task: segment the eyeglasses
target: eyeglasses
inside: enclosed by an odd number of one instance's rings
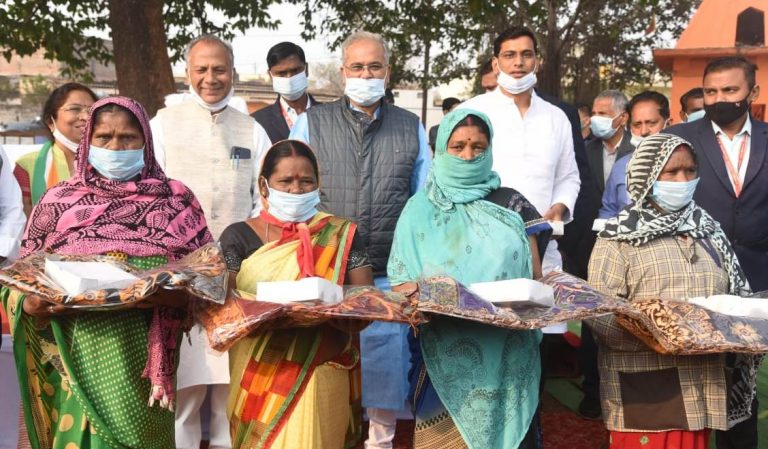
[[[59,109],[61,110],[78,116],[89,111],[90,107],[88,106],[76,104],[69,104],[71,105],[66,105]]]
[[[380,75],[384,73],[387,67],[386,65],[379,63],[372,63],[370,64],[353,64],[345,67],[348,72],[355,75],[362,74],[363,71],[368,70],[371,74],[375,76]]]

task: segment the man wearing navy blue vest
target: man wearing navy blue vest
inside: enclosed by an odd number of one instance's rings
[[[254,119],[264,128],[273,144],[288,138],[290,131],[298,116],[318,102],[307,92],[308,82],[308,67],[303,49],[294,43],[288,42],[281,42],[270,48],[267,54],[266,60],[268,67],[268,73],[272,82],[274,92],[279,95],[274,103],[251,114]]]
[[[671,127],[668,131],[691,142],[697,155],[700,180],[693,199],[718,221],[731,243],[753,291],[768,290],[768,278],[765,274],[768,269],[768,158],[768,125],[750,116],[750,105],[758,98],[759,92],[755,77],[756,65],[742,57],[725,57],[711,61],[705,69],[703,79],[705,118]],[[754,400],[751,418],[736,425],[727,432],[717,432],[717,449],[757,449],[757,401]]]
[[[307,142],[315,151],[319,162],[322,208],[336,215],[355,220],[358,225],[358,234],[365,243],[372,266],[376,287],[389,289],[386,268],[396,223],[407,201],[425,182],[431,161],[431,154],[424,128],[415,114],[383,101],[389,70],[387,45],[379,35],[358,30],[347,38],[342,45],[342,71],[345,87],[344,97],[336,101],[314,106],[298,117],[289,137]],[[407,344],[408,326],[392,323],[374,322],[361,333],[362,397],[369,419],[369,435],[365,445],[366,449],[391,449],[398,414],[408,412],[406,402],[408,390],[407,376],[410,354]]]

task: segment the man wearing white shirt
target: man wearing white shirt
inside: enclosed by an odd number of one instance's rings
[[[12,173],[13,169],[13,165],[9,160],[4,150],[0,147],[0,266],[4,265],[7,261],[12,261],[18,253],[20,240],[26,223],[26,219],[23,210],[21,190]]]
[[[227,226],[256,214],[260,209],[257,185],[260,156],[271,145],[265,130],[248,115],[233,108],[230,104],[234,91],[234,55],[231,47],[218,37],[207,35],[193,40],[187,47],[187,76],[190,87],[189,96],[180,103],[162,108],[151,122],[155,154],[159,163],[169,177],[184,182],[193,192],[203,208],[211,232],[216,239]],[[211,418],[209,428],[209,449],[230,449],[231,445],[226,407],[229,379],[229,364],[227,354],[216,356],[209,350],[204,330],[197,324],[190,332],[191,345],[182,342],[177,378],[176,449],[199,449],[202,432],[200,410],[210,386]]]
[[[546,219],[558,221],[569,221],[580,188],[580,179],[574,153],[571,126],[564,112],[552,104],[541,99],[533,90],[536,83],[537,57],[537,44],[534,34],[526,28],[510,28],[499,35],[494,42],[493,68],[498,80],[498,88],[462,103],[460,108],[474,109],[485,113],[491,120],[493,127],[494,169],[499,175],[503,186],[512,187],[524,195]],[[555,241],[550,241],[541,267],[545,273],[561,266],[562,260]]]
[[[671,127],[668,132],[681,136],[691,143],[697,154],[699,182],[693,199],[718,221],[729,240],[753,291],[768,290],[768,278],[764,275],[768,267],[768,152],[768,124],[750,117],[750,105],[759,97],[759,87],[756,83],[756,65],[743,57],[723,57],[711,61],[704,70],[703,83],[705,118]],[[748,420],[735,424],[728,432],[716,431],[717,449],[757,449],[757,398],[752,403],[752,415]],[[750,369],[740,369],[750,358],[728,354],[729,365],[734,368],[728,406],[729,411],[738,404],[748,403],[753,393],[754,380],[749,373]]]

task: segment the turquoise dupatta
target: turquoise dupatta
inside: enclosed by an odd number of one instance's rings
[[[464,284],[533,276],[531,254],[523,222],[519,214],[484,200],[485,196],[500,186],[500,179],[492,169],[492,151],[490,147],[476,158],[466,161],[447,153],[447,144],[456,125],[470,114],[476,120],[483,120],[491,128],[488,118],[482,113],[466,109],[459,109],[445,116],[439,127],[434,161],[426,186],[409,200],[398,222],[388,265],[388,275],[392,286],[430,275],[449,275]],[[538,346],[541,336],[539,331],[510,331],[461,320],[439,318],[421,327],[421,347],[428,374],[436,392],[469,448],[516,449],[524,438],[538,405],[540,366]]]

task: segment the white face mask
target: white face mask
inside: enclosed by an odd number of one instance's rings
[[[687,115],[687,118],[686,122],[692,122],[701,119],[705,117],[706,111],[702,109],[691,113]]]
[[[533,88],[537,81],[536,72],[535,68],[533,71],[518,79],[502,71],[499,72],[497,79],[498,85],[511,94],[519,94],[527,91]]]
[[[385,94],[385,85],[386,75],[383,79],[375,78],[368,79],[360,78],[345,78],[345,94],[355,103],[362,106],[370,106],[379,101]]]
[[[234,95],[234,86],[232,86],[229,92],[223,99],[218,102],[212,104],[205,101],[194,89],[190,84],[189,88],[189,92],[197,104],[198,104],[205,109],[211,112],[217,112],[223,110],[228,104]]]
[[[281,221],[286,222],[304,222],[308,220],[318,213],[316,207],[320,202],[319,189],[303,194],[294,194],[277,190],[272,188],[267,185],[269,195],[267,199],[268,206],[267,210],[269,214]]]
[[[662,181],[655,181],[653,185],[651,198],[661,207],[668,212],[678,211],[686,206],[692,201],[695,190],[700,178],[697,178],[690,181],[684,182]]]
[[[305,72],[301,72],[291,77],[278,77],[274,76],[272,77],[273,91],[279,94],[288,101],[298,100],[305,92],[308,86],[308,80]]]
[[[643,136],[638,136],[632,133],[631,135],[631,139],[630,141],[631,145],[637,148],[644,138]]]
[[[621,114],[619,114],[614,117],[610,117],[598,116],[596,115],[591,117],[590,128],[593,134],[597,137],[604,140],[612,137],[616,133],[619,127],[613,128],[612,125],[613,121]]]
[[[72,152],[76,152],[80,144],[69,139],[60,132],[56,126],[55,120],[51,117],[52,122],[54,127],[53,133],[52,133],[55,140],[63,145]]]

